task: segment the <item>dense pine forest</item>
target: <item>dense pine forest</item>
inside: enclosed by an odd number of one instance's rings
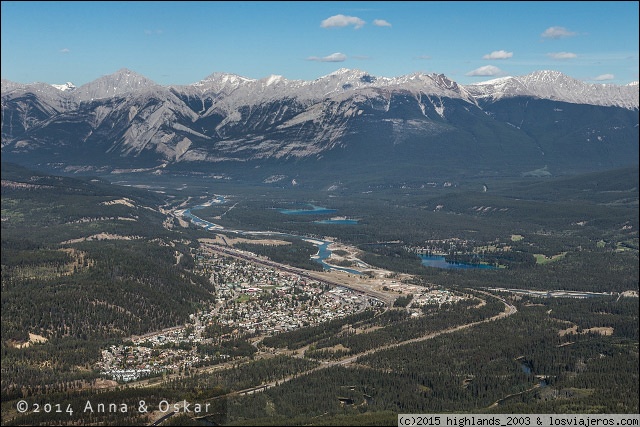
[[[201,179],[182,176],[170,187],[167,179],[137,176],[136,185],[116,185],[101,177],[54,176],[2,163],[2,205],[1,388],[3,425],[146,425],[158,415],[136,411],[140,400],[155,408],[163,401],[209,404],[207,412],[172,415],[162,425],[397,425],[397,413],[639,413],[638,167],[563,178],[535,178],[489,182],[460,182],[450,186],[414,184],[324,190],[268,184],[248,186],[237,182],[203,183]],[[201,204],[220,194],[228,201],[198,209],[197,216],[230,229],[279,232],[311,238],[329,237],[356,248],[359,259],[371,266],[412,276],[411,283],[465,297],[459,302],[424,307],[411,316],[412,298],[403,293],[390,307],[374,307],[323,323],[262,337],[235,332],[233,327],[209,327],[206,332],[221,345],[200,346],[199,352],[228,357],[157,376],[147,384],[108,381],[94,366],[105,348],[130,343],[131,337],[185,324],[192,314],[214,303],[218,291],[196,258],[200,239],[216,237],[214,232],[181,221],[171,211]],[[311,258],[317,249],[311,243],[291,238],[288,245],[266,245],[248,237],[237,246],[277,262],[311,270],[323,269]],[[338,216],[358,219],[357,224],[321,223],[328,215],[285,215],[279,211],[307,203],[336,210]],[[451,261],[485,263],[494,269],[444,269],[424,266],[418,254],[441,254]],[[88,402],[124,405],[127,410],[104,413],[82,411]],[[47,402],[60,405],[61,411],[17,411],[20,399],[43,408]],[[547,297],[544,292],[560,290],[598,293],[590,298]],[[495,288],[543,291],[541,297],[518,294]]]

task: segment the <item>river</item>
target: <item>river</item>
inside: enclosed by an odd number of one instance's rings
[[[322,265],[325,270],[334,270],[343,271],[351,274],[360,275],[363,273],[354,269],[329,265],[324,261],[331,256],[331,251],[328,246],[333,242],[326,240],[306,237],[287,233],[266,231],[253,231],[235,230],[227,229],[220,225],[205,220],[193,214],[192,210],[201,209],[216,204],[226,203],[223,196],[217,196],[213,201],[175,212],[177,215],[189,218],[190,221],[199,226],[211,231],[223,231],[246,236],[270,236],[292,238],[304,240],[312,243],[318,247],[318,251],[316,255],[312,257],[315,261]],[[314,213],[327,213],[326,211],[336,212],[334,210],[329,210],[322,208],[314,207]],[[292,209],[287,213],[293,214]]]
[[[211,222],[202,219],[192,213],[192,210],[201,209],[216,204],[221,204],[226,203],[224,196],[216,195],[214,199],[209,202],[186,209],[176,213],[188,218],[195,224],[211,231],[223,231],[246,236],[250,235],[271,236],[293,238],[305,240],[315,244],[318,248],[318,253],[312,258],[317,262],[321,264],[325,270],[338,270],[353,274],[359,275],[363,272],[350,268],[340,267],[327,264],[325,260],[331,256],[331,251],[328,246],[333,242],[330,241],[285,233],[280,232],[232,230]],[[444,256],[423,255],[419,255],[422,261],[422,264],[428,267],[433,267],[447,269],[497,269],[493,265],[481,264],[451,263],[446,261]],[[288,215],[324,214],[338,212],[334,209],[330,209],[308,204],[312,209],[283,209],[278,212]],[[334,223],[352,224],[356,224],[358,220],[352,220],[340,219]],[[323,223],[331,222],[333,220],[324,220]]]

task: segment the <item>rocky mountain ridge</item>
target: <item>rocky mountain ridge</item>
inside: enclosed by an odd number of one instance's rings
[[[81,86],[37,83],[28,85],[2,80],[2,155],[24,162],[44,162],[79,168],[140,167],[164,167],[181,163],[196,165],[225,163],[313,161],[314,168],[332,161],[348,165],[349,161],[365,161],[377,165],[423,158],[426,169],[439,170],[484,158],[486,164],[474,164],[475,173],[498,173],[554,165],[589,170],[605,164],[617,165],[637,153],[638,115],[638,86],[590,85],[554,71],[539,71],[525,76],[501,78],[473,85],[460,85],[443,74],[416,73],[394,78],[376,77],[360,70],[341,69],[313,81],[288,80],[281,76],[251,79],[229,73],[215,73],[191,85],[162,86],[126,68]],[[577,152],[577,163],[563,157]],[[465,156],[453,159],[460,150]],[[506,155],[512,164],[504,165]]]

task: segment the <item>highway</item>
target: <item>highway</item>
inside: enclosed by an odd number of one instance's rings
[[[474,291],[484,294],[488,297],[498,299],[503,303],[505,307],[503,311],[489,318],[445,329],[419,337],[379,347],[369,350],[337,360],[327,361],[323,361],[317,366],[308,370],[276,380],[245,389],[232,392],[204,400],[208,401],[227,398],[240,395],[247,395],[260,392],[284,383],[289,381],[295,378],[337,365],[346,366],[355,363],[357,359],[363,356],[388,349],[426,340],[432,339],[441,335],[451,333],[476,326],[480,324],[493,321],[513,315],[517,312],[517,308],[513,305],[509,303],[503,298],[490,293],[474,289]],[[205,416],[200,418],[207,418]]]
[[[311,271],[297,268],[275,262],[246,252],[223,247],[218,245],[206,244],[206,248],[212,251],[258,264],[271,267],[291,273],[335,287],[341,287],[348,288],[357,293],[368,296],[383,303],[387,306],[391,306],[397,297],[396,295],[388,294],[370,289],[364,286],[360,286],[353,284],[339,283],[321,276],[320,274],[315,274]]]

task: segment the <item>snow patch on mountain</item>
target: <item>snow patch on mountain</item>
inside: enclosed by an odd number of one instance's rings
[[[622,86],[607,84],[590,84],[567,76],[557,71],[544,70],[534,72],[525,76],[513,77],[505,77],[465,86],[472,96],[481,99],[499,99],[520,96],[529,96],[538,98],[571,103],[605,106],[614,106],[629,109],[638,109],[639,103],[639,93],[636,87],[630,85]]]
[[[371,120],[383,121],[395,144],[448,132],[459,117],[453,113],[463,111],[484,116],[481,105],[501,99],[521,96],[582,104],[620,107],[638,111],[638,83],[621,86],[607,84],[589,84],[554,71],[541,71],[518,77],[511,76],[463,86],[441,74],[415,73],[393,78],[373,76],[363,70],[341,69],[312,81],[290,80],[277,74],[260,79],[252,79],[228,73],[214,73],[193,85],[163,86],[129,70],[123,69],[72,90],[72,84],[52,85],[43,83],[19,84],[2,79],[3,147],[11,141],[17,151],[31,149],[26,141],[32,129],[43,129],[52,124],[75,130],[78,140],[104,143],[109,154],[137,156],[153,152],[159,153],[162,161],[211,161],[291,158],[321,155],[326,151],[344,144],[348,136],[371,124]],[[32,146],[37,147],[39,134],[33,133]]]
[[[123,68],[115,73],[101,77],[89,83],[82,85],[72,92],[75,97],[80,101],[88,101],[125,95],[125,94],[145,90],[160,86],[151,80],[130,70]]]
[[[244,106],[253,106],[285,99],[293,100],[303,109],[324,99],[343,94],[353,96],[359,93],[378,96],[371,90],[399,91],[465,100],[477,106],[478,100],[495,100],[518,96],[527,96],[565,102],[639,109],[638,81],[622,86],[607,84],[590,84],[570,77],[556,71],[542,70],[523,76],[509,76],[468,85],[460,85],[443,74],[414,73],[393,78],[373,76],[362,70],[342,68],[315,80],[289,80],[279,75],[273,75],[257,80],[244,77],[234,74],[217,72],[194,84],[179,86],[161,86],[143,76],[125,68],[76,88],[71,82],[60,86],[41,83],[21,84],[2,79],[2,97],[12,92],[19,93],[30,92],[46,96],[50,104],[63,109],[72,108],[79,102],[125,95],[131,93],[154,90],[164,93],[171,91],[180,95],[202,99],[202,115],[207,116],[217,112],[225,114],[237,111]],[[211,106],[205,107],[207,98]]]
[[[71,91],[75,89],[76,89],[76,87],[73,83],[69,82],[64,83],[66,84],[51,84],[51,86],[61,91]]]

